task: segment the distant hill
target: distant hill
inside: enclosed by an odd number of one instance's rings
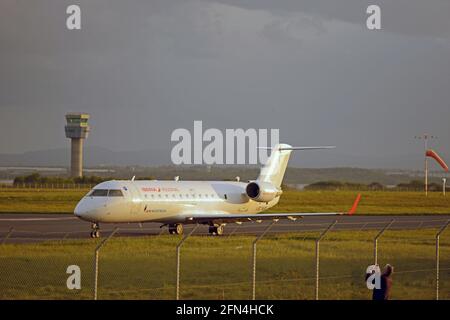
[[[394,185],[400,183],[405,183],[420,177],[421,173],[412,171],[393,171],[377,169],[353,168],[303,168],[289,167],[285,176],[284,183],[294,185],[302,185],[322,181],[338,181],[367,184],[377,182],[386,185]],[[143,167],[123,168],[116,168],[116,175],[127,178],[133,175],[137,177],[143,177],[150,176],[159,179],[171,179],[175,176],[179,176],[184,180],[233,180],[236,176],[240,177],[241,181],[252,180],[256,178],[260,169],[254,166],[242,167],[244,166],[162,166],[154,168]],[[430,178],[430,181],[440,181],[440,178]]]
[[[84,162],[85,166],[118,166],[135,165],[154,166],[169,163],[170,159],[165,152],[158,152],[158,150],[126,151],[112,151],[106,148],[98,147],[92,147],[88,146],[84,148]],[[0,166],[61,166],[66,167],[70,162],[70,149],[61,148],[48,150],[32,151],[19,154],[0,154]]]
[[[339,152],[339,150],[326,151],[308,152],[299,152],[294,154],[288,164],[293,167],[312,168],[341,167],[374,168],[400,168],[411,170],[422,167],[423,160],[423,156],[419,154],[390,155],[385,157],[380,155],[372,156],[365,156],[345,154]],[[157,149],[153,148],[149,149],[134,151],[114,151],[106,148],[86,145],[84,149],[84,162],[85,166],[157,166],[170,164],[172,163],[170,158],[171,150],[169,145],[162,149]],[[57,166],[68,167],[70,160],[70,147],[47,150],[33,151],[15,154],[0,154],[0,166]],[[437,165],[430,163],[430,169],[438,169]],[[444,151],[440,153],[446,160],[447,156]]]
[[[181,166],[165,165],[170,162],[170,153],[165,150],[113,151],[106,148],[86,146],[84,150],[84,162],[85,168],[109,168],[114,171],[106,172],[85,173],[88,175],[93,174],[112,176],[116,178],[129,178],[134,175],[142,177],[154,177],[158,179],[171,179],[178,174],[182,179],[211,180],[215,179],[224,180],[234,179],[237,175],[243,180],[255,179],[259,171],[259,166],[240,166],[236,165],[222,166]],[[393,185],[421,178],[423,172],[411,170],[372,169],[349,165],[342,165],[345,161],[336,161],[332,168],[328,162],[320,162],[329,157],[319,157],[319,161],[307,157],[313,153],[304,153],[301,157],[294,156],[288,169],[284,183],[294,185],[309,184],[321,181],[337,181],[368,184],[373,182],[377,182],[386,185]],[[0,167],[54,167],[67,168],[70,163],[70,150],[65,148],[57,149],[27,152],[20,154],[0,154]],[[0,173],[0,178],[7,179],[28,173],[33,170],[7,170],[3,169]],[[429,181],[440,183],[443,174],[437,170]],[[51,174],[65,175],[64,170],[53,171],[37,170],[44,175]],[[352,163],[349,158],[348,163]]]

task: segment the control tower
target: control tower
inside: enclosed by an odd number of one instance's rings
[[[84,113],[66,113],[66,119],[67,123],[65,127],[65,131],[66,137],[71,139],[71,177],[81,177],[83,172],[82,166],[83,160],[83,140],[87,138],[90,128],[88,124],[88,120],[91,115]]]

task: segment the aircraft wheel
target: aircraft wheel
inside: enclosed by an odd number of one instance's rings
[[[212,235],[217,235],[219,236],[223,234],[223,230],[224,230],[222,225],[218,226],[210,226],[209,229],[209,233]]]
[[[180,235],[183,234],[183,225],[181,224],[177,224],[176,227],[176,234]]]
[[[175,234],[179,235],[183,234],[183,225],[181,224],[175,224],[173,225],[169,225],[169,233],[171,234]]]
[[[99,238],[100,236],[100,231],[99,230],[95,230],[93,233],[95,238]]]

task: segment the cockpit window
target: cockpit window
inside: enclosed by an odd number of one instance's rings
[[[112,190],[104,189],[93,189],[88,195],[88,196],[95,197],[123,197],[123,194],[121,190],[117,189],[110,189]]]
[[[122,191],[120,190],[109,190],[108,196],[111,197],[122,197],[123,195]]]
[[[95,189],[91,192],[90,196],[97,197],[106,197],[108,194],[108,190],[106,189]]]

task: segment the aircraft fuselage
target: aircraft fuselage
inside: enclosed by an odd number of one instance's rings
[[[228,181],[159,181],[155,180],[143,181],[128,181],[114,180],[101,183],[88,193],[79,203],[75,209],[75,215],[84,220],[97,223],[102,222],[118,223],[123,222],[159,222],[168,224],[179,223],[189,223],[189,217],[200,217],[204,215],[210,216],[215,213],[240,214],[254,214],[264,211],[277,204],[279,200],[279,196],[269,202],[258,202],[251,199],[246,195],[246,187],[248,183]]]

